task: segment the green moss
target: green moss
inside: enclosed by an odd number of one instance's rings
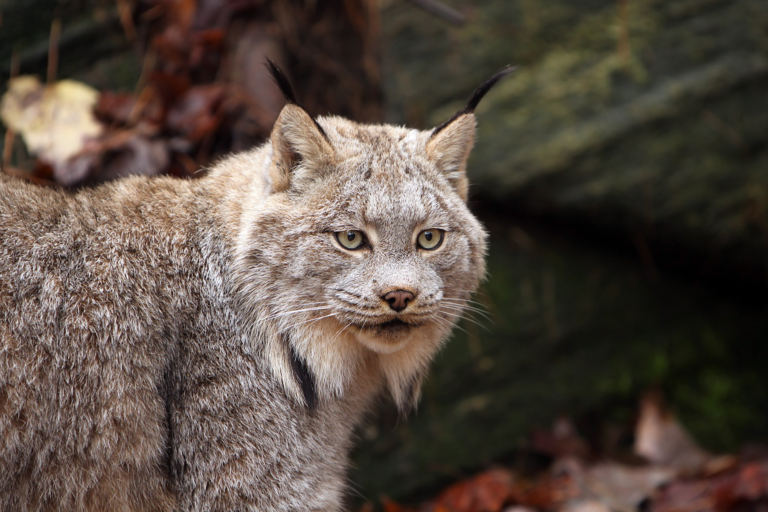
[[[513,198],[516,208],[527,212],[580,218],[583,222],[616,230],[642,230],[664,242],[735,267],[749,263],[751,272],[765,274],[766,236],[755,226],[768,225],[768,209],[759,206],[768,188],[767,160],[768,88],[768,4],[757,0],[719,0],[631,1],[623,14],[615,1],[572,2],[522,0],[507,2],[452,3],[468,12],[468,25],[457,29],[401,4],[385,11],[385,65],[398,81],[386,80],[391,119],[435,126],[459,108],[471,89],[505,63],[521,64],[521,69],[496,87],[478,108],[478,141],[469,167],[477,192],[506,202]]]

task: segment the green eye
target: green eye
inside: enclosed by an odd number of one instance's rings
[[[359,249],[362,245],[364,241],[364,236],[362,232],[357,230],[349,230],[351,231],[339,232],[335,232],[335,236],[340,245],[346,249],[350,250],[354,250]]]
[[[430,229],[422,231],[418,236],[417,242],[420,247],[426,250],[433,250],[438,248],[442,243],[444,235],[444,231],[439,229]]]

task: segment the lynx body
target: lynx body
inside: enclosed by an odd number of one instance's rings
[[[379,391],[386,388],[405,410],[417,399],[426,368],[484,274],[485,232],[466,207],[465,163],[473,142],[475,121],[472,110],[492,82],[486,83],[467,108],[444,125],[430,131],[358,124],[336,117],[313,119],[296,105],[282,75],[274,71],[289,100],[264,147],[226,159],[201,180],[130,179],[76,192],[37,187],[0,174],[0,510],[91,510],[160,511],[181,510],[336,511],[342,506],[348,453],[354,429]]]

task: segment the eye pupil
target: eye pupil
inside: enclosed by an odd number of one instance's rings
[[[344,248],[348,250],[355,250],[361,248],[365,240],[363,233],[357,230],[350,230],[344,231],[335,232],[334,236],[339,244]]]
[[[418,237],[417,243],[422,249],[431,250],[437,249],[442,243],[443,237],[443,230],[437,229],[429,229],[421,232]]]

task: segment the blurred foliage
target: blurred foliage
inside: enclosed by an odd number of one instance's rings
[[[87,76],[89,85],[99,88],[111,88],[128,89],[134,85],[141,68],[141,62],[131,50],[121,28],[115,0],[0,0],[0,80],[4,83],[10,75],[15,53],[16,64],[23,73],[36,73],[45,78],[48,59],[49,39],[54,21],[58,20],[63,28],[60,39],[59,46],[67,49],[66,57],[59,62],[58,76],[78,77]],[[94,64],[101,60],[100,66]]]

